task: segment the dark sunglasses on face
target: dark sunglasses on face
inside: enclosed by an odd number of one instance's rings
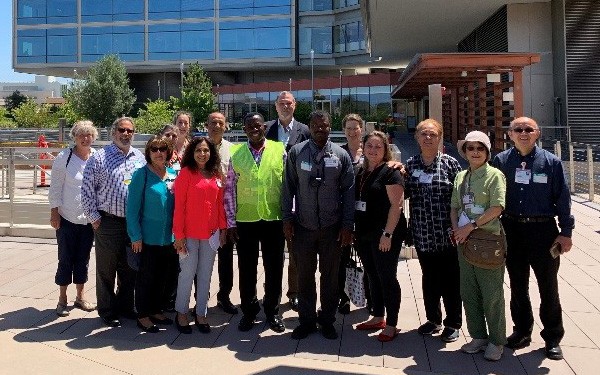
[[[528,127],[524,128],[516,127],[518,128],[513,128],[512,131],[517,133],[521,133],[525,132],[528,133],[532,133],[536,131],[537,130],[531,127]]]
[[[125,133],[129,134],[133,134],[134,132],[134,130],[133,129],[119,128],[121,127],[117,128],[117,130],[118,132],[123,134]]]
[[[157,146],[152,146],[151,148],[150,146],[150,151],[153,152],[158,152],[158,151],[162,152],[166,152],[168,149],[168,147],[167,146],[155,147]]]
[[[487,149],[483,146],[468,146],[465,148],[469,151],[473,151],[478,150],[476,151],[482,152],[486,150]]]

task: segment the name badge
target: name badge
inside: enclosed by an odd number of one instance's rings
[[[339,159],[336,157],[325,157],[324,159],[325,163],[325,167],[337,167],[338,165]]]
[[[464,210],[459,217],[458,224],[459,228],[460,227],[467,225],[469,222],[470,224],[470,219],[468,217],[465,213]]]
[[[480,215],[484,213],[484,209],[483,206],[477,205],[473,205],[471,208],[471,213],[473,214]]]
[[[464,195],[463,196],[462,200],[463,204],[467,205],[468,204],[472,204],[474,201],[474,195],[473,193],[469,193]]]
[[[417,178],[424,172],[421,170],[417,169],[412,172],[412,176]]]
[[[311,171],[312,167],[310,163],[306,161],[302,161],[301,164],[301,169],[305,171]]]
[[[419,176],[419,182],[422,183],[427,184],[431,184],[433,179],[433,174],[421,173]]]
[[[366,202],[362,201],[355,201],[355,210],[360,211],[366,211]]]
[[[521,184],[529,184],[529,183],[531,179],[531,170],[527,169],[516,169],[515,178],[515,182]]]
[[[134,164],[134,168],[137,169],[141,168],[142,167],[142,163],[140,161],[136,161]]]
[[[173,162],[172,169],[176,171],[177,171],[177,172],[181,170],[181,166],[179,162],[175,162],[174,164]]]
[[[129,185],[131,182],[132,174],[128,172],[127,171],[124,175],[124,183],[125,185]]]
[[[542,173],[536,174],[538,173],[534,173],[533,176],[533,182],[536,183],[541,183],[546,184],[548,181],[548,177],[546,174]]]

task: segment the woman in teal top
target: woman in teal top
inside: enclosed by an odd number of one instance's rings
[[[136,276],[135,295],[135,304],[138,317],[137,323],[139,328],[145,331],[154,333],[159,331],[157,324],[173,324],[172,320],[161,313],[161,307],[166,281],[168,259],[174,254],[172,228],[174,205],[174,198],[172,190],[174,180],[176,175],[174,170],[166,167],[167,162],[171,159],[173,151],[172,143],[163,136],[153,136],[147,143],[145,149],[146,166],[137,170],[133,175],[129,190],[126,208],[127,230],[132,243],[132,252],[141,254],[139,269]]]
[[[484,269],[468,263],[462,255],[464,244],[472,231],[477,228],[499,234],[502,228],[499,219],[505,204],[506,183],[503,172],[489,165],[491,144],[487,135],[479,131],[472,131],[466,135],[465,140],[458,142],[459,153],[469,162],[468,170],[460,172],[455,179],[451,202],[451,220],[453,229],[452,233],[458,245],[458,251],[460,274],[460,291],[466,315],[467,328],[472,340],[461,347],[462,351],[472,354],[485,350],[484,358],[495,362],[501,358],[506,340],[505,304],[503,290],[504,266],[494,269]]]

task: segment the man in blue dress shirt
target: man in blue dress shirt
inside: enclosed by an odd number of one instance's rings
[[[529,345],[534,324],[531,302],[529,296],[529,277],[531,268],[536,277],[540,295],[540,316],[543,327],[541,335],[545,342],[545,353],[548,358],[557,360],[564,358],[559,344],[564,335],[561,306],[559,297],[557,276],[561,257],[551,255],[550,249],[558,243],[562,253],[571,251],[572,243],[571,237],[575,219],[571,214],[571,201],[569,189],[565,178],[561,160],[549,152],[536,146],[536,142],[540,135],[538,124],[532,118],[522,117],[513,120],[510,125],[509,136],[514,143],[514,147],[499,154],[494,158],[493,165],[504,172],[507,183],[506,204],[502,219],[507,238],[508,248],[506,265],[510,280],[511,299],[510,304],[511,314],[514,325],[514,331],[508,338],[507,346],[513,349],[520,349]],[[558,229],[554,218],[558,216]]]
[[[88,161],[84,170],[81,199],[85,215],[91,222],[95,235],[96,275],[96,288],[98,313],[106,325],[113,327],[120,326],[119,316],[135,319],[134,306],[134,289],[135,273],[127,264],[126,246],[130,241],[127,233],[125,216],[128,187],[134,171],[146,164],[144,154],[131,146],[135,130],[132,118],[122,117],[113,122],[110,132],[113,142],[92,155]],[[115,276],[117,280],[117,289],[115,293]]]

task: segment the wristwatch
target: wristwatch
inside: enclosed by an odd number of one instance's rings
[[[478,229],[478,226],[475,220],[471,221],[472,224],[473,225],[473,229]]]
[[[392,234],[385,231],[385,228],[383,231],[383,236],[388,237],[386,238],[391,238],[392,236]]]

